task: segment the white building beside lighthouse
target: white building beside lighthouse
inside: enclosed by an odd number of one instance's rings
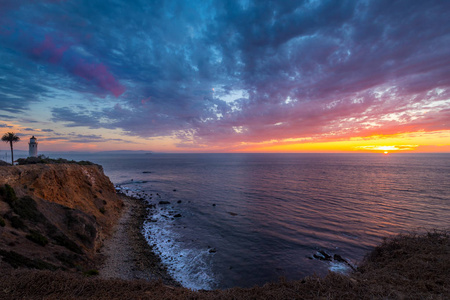
[[[37,157],[38,155],[38,147],[37,149],[38,143],[37,144],[36,139],[33,135],[31,139],[30,137],[29,148],[29,157]]]

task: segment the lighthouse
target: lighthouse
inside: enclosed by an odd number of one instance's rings
[[[38,142],[37,144],[36,139],[33,135],[31,139],[30,137],[29,148],[29,157],[37,157],[38,149],[37,150]]]

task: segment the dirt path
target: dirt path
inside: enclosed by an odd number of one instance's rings
[[[159,257],[153,253],[152,249],[147,243],[140,231],[142,226],[143,221],[146,217],[147,211],[145,204],[142,200],[135,199],[125,196],[121,196],[125,206],[121,217],[116,226],[113,235],[105,242],[100,254],[105,257],[104,264],[99,268],[100,278],[115,278],[127,280],[139,279],[152,280],[157,280],[161,279],[164,283],[173,286],[180,286],[168,274],[166,268],[162,265]]]
[[[136,279],[136,268],[133,259],[133,248],[131,244],[131,240],[128,235],[127,230],[130,226],[131,212],[133,205],[128,201],[124,201],[125,206],[121,218],[116,226],[115,231],[111,238],[106,241],[102,250],[102,254],[106,256],[105,262],[99,271],[102,278],[116,278],[128,280]]]

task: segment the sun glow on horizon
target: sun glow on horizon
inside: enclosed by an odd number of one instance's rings
[[[437,131],[435,132],[413,132],[395,135],[385,136],[351,137],[346,140],[332,141],[328,141],[323,139],[316,141],[312,138],[306,138],[301,142],[297,141],[272,141],[265,143],[246,144],[232,152],[325,152],[329,153],[336,152],[363,152],[382,153],[386,152],[390,153],[405,152],[450,152],[450,131]]]

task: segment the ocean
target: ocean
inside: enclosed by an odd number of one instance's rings
[[[450,227],[450,154],[203,154],[72,154],[60,157],[79,160],[89,160],[102,165],[106,174],[119,189],[128,194],[144,198],[153,206],[142,230],[148,242],[162,258],[172,276],[186,287],[193,289],[208,289],[255,286],[283,279],[292,280],[315,274],[324,275],[330,271],[345,273],[360,262],[367,253],[385,237],[414,230]],[[318,259],[322,253],[340,256],[348,262]]]

